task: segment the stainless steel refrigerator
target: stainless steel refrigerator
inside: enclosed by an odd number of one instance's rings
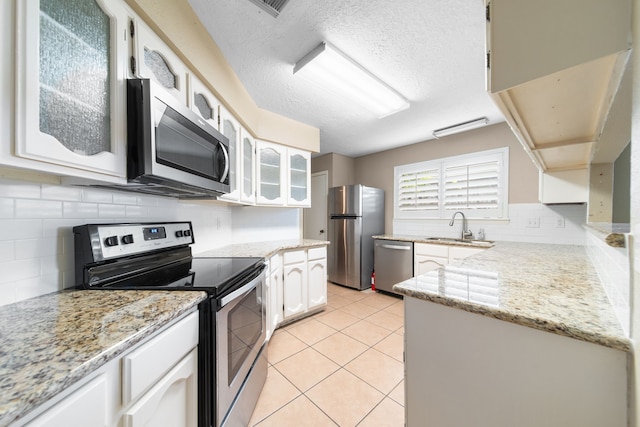
[[[362,290],[370,287],[370,280],[374,264],[374,241],[372,236],[384,234],[384,190],[360,185],[350,185],[330,188],[328,198],[329,223],[328,227],[330,244],[328,248],[328,280],[334,283]]]

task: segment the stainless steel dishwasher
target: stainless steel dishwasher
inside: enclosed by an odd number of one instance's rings
[[[413,242],[376,239],[374,247],[374,256],[375,286],[377,290],[393,293],[393,285],[413,277]]]

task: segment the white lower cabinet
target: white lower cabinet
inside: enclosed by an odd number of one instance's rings
[[[286,251],[281,254],[282,270],[280,275],[271,267],[271,282],[272,295],[270,302],[271,317],[272,321],[270,326],[274,329],[283,322],[294,320],[322,309],[327,303],[326,246],[312,248]]]
[[[268,295],[267,314],[267,339],[269,339],[277,327],[283,320],[283,284],[282,261],[282,255],[278,253],[272,256],[269,260],[269,274],[267,278]]]
[[[93,373],[94,378],[79,386],[72,386],[73,390],[63,392],[44,405],[42,410],[36,409],[34,416],[25,421],[16,423],[15,426],[42,427],[136,427],[140,426],[167,427],[197,427],[198,419],[198,362],[197,351],[199,328],[199,317],[196,311],[158,332],[120,357],[113,359]]]
[[[28,427],[85,427],[87,426],[104,427],[108,426],[107,408],[108,406],[107,401],[108,397],[107,384],[108,379],[106,374],[102,374],[77,390],[47,411],[28,424]]]
[[[485,250],[484,248],[453,246],[437,244],[414,243],[414,276],[418,276],[427,272],[444,266],[453,262],[481,252]]]
[[[145,426],[164,427],[197,427],[197,368],[197,352],[195,348],[185,357],[168,373],[158,381],[156,385],[139,399],[123,416],[123,427],[141,427]]]

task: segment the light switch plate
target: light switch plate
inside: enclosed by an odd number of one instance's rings
[[[528,218],[526,227],[529,228],[539,228],[540,226],[540,218],[538,217],[532,217]]]

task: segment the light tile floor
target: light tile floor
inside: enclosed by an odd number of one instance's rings
[[[403,306],[402,299],[366,290],[362,292],[328,283],[328,305],[324,311],[276,330],[268,347],[269,370],[266,382],[249,425],[258,427],[317,426],[364,427],[371,426],[404,427]]]

